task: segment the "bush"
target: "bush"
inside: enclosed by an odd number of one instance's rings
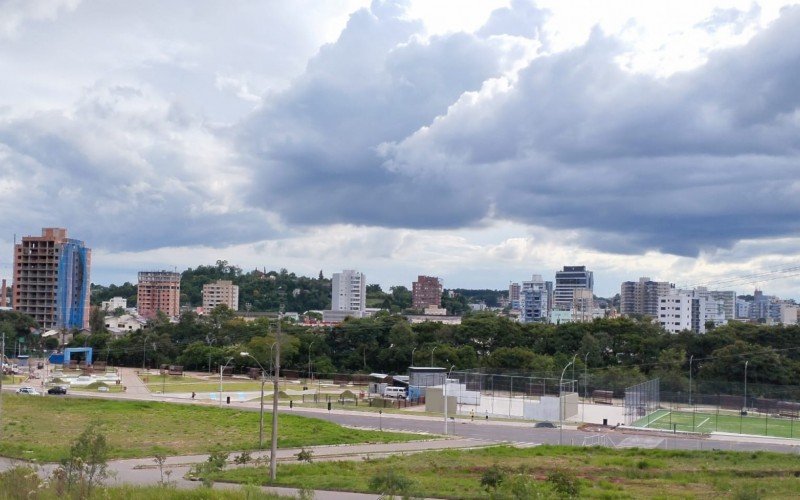
[[[298,461],[303,461],[311,464],[313,455],[313,450],[305,450],[304,448],[299,452],[297,453],[297,457]]]
[[[0,474],[0,490],[2,492],[2,498],[7,498],[10,500],[26,500],[30,498],[36,498],[38,492],[43,487],[43,483],[36,470],[29,466],[16,466]]]
[[[381,495],[409,495],[413,487],[413,481],[410,479],[397,473],[394,469],[389,468],[380,471],[370,479],[369,484],[370,490]]]
[[[504,480],[506,476],[506,472],[496,464],[483,472],[480,484],[488,491],[491,490],[496,490]]]
[[[554,471],[548,475],[547,480],[555,492],[561,496],[571,498],[577,497],[580,492],[580,480],[575,475],[570,472],[562,471]]]

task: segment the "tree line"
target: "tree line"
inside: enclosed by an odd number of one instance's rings
[[[411,325],[400,315],[382,312],[371,318],[349,319],[336,327],[309,327],[282,322],[281,363],[284,368],[306,374],[310,359],[314,373],[406,373],[408,367],[432,365],[460,370],[482,370],[489,373],[513,373],[558,378],[566,364],[574,359],[574,370],[582,388],[583,373],[588,374],[590,388],[619,390],[651,378],[660,377],[662,391],[687,392],[691,370],[695,391],[713,393],[731,391],[744,381],[744,364],[748,363],[747,379],[753,391],[761,384],[765,391],[781,391],[776,386],[790,387],[800,376],[799,327],[731,323],[701,335],[688,331],[670,335],[647,318],[598,319],[586,323],[546,324],[521,324],[490,312],[468,313],[459,326],[428,322]],[[95,358],[117,365],[154,367],[169,363],[183,365],[187,370],[214,370],[232,357],[232,366],[241,371],[254,363],[238,354],[247,350],[265,367],[269,366],[270,348],[276,340],[277,319],[261,318],[247,322],[222,305],[206,316],[186,312],[176,324],[162,319],[151,322],[146,329],[116,338],[103,331],[74,337],[72,344],[96,347]]]

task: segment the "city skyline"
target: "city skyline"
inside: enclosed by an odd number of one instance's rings
[[[465,5],[451,0],[395,2],[343,0],[332,2],[269,2],[228,8],[212,2],[176,2],[168,10],[154,3],[67,1],[13,3],[0,6],[0,68],[8,77],[0,105],[0,168],[3,172],[0,224],[0,274],[10,280],[13,241],[45,227],[65,227],[92,248],[92,281],[101,284],[135,282],[138,270],[196,267],[223,259],[244,268],[284,268],[309,276],[356,268],[380,285],[409,284],[419,275],[439,276],[447,288],[504,288],[537,272],[548,278],[564,265],[583,265],[594,271],[596,295],[613,296],[621,283],[644,276],[688,286],[797,266],[800,249],[797,186],[798,91],[794,74],[800,60],[800,8],[790,2],[680,2],[662,6],[609,2],[495,1]],[[758,287],[781,297],[796,297],[800,279],[787,273],[782,279],[733,285],[739,294]]]

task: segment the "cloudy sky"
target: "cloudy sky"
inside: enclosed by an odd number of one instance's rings
[[[353,267],[366,273],[371,283],[411,285],[417,274],[439,275],[447,287],[501,288],[537,273],[549,278],[563,265],[586,265],[595,271],[597,294],[613,295],[621,281],[646,276],[685,285],[722,282],[744,293],[756,286],[786,297],[800,297],[798,272],[780,272],[800,265],[800,7],[789,2],[713,1],[635,2],[628,1],[430,0],[152,1],[0,0],[0,275],[10,277],[13,237],[38,233],[42,226],[61,226],[93,248],[93,281],[104,284],[135,280],[137,270],[183,268],[225,259],[244,268],[285,268],[309,276]]]

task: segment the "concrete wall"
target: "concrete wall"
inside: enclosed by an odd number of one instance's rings
[[[442,387],[426,387],[425,404],[425,408],[427,412],[434,412],[443,413],[444,411],[443,398],[443,392]],[[448,414],[455,416],[457,409],[457,397],[448,393],[447,399],[448,409]]]
[[[523,418],[532,420],[543,421],[560,421],[560,410],[563,410],[563,417],[565,420],[577,416],[578,412],[578,393],[566,393],[561,398],[554,396],[542,396],[538,402],[534,401],[526,401],[523,406]]]

